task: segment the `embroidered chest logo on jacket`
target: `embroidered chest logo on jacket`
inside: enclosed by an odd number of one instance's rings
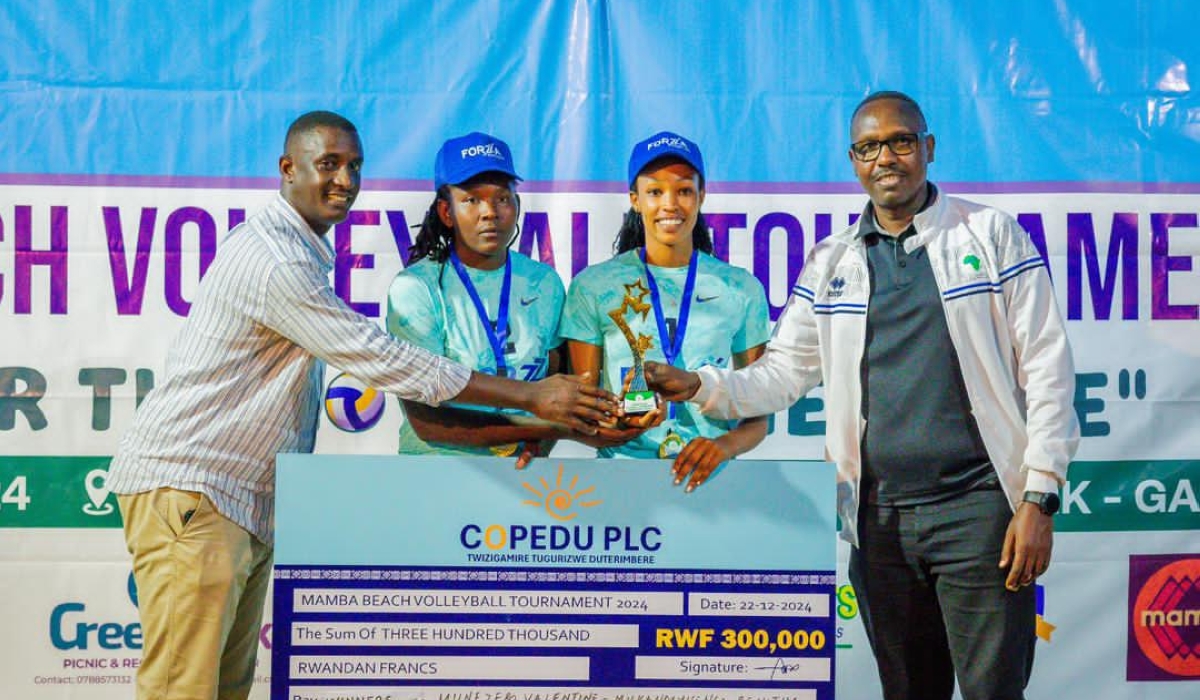
[[[953,250],[947,262],[949,277],[952,284],[956,284],[989,279],[989,266],[984,256],[972,245],[965,245]]]

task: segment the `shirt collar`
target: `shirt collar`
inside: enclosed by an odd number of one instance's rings
[[[871,234],[886,235],[879,228],[874,215],[873,205],[869,200],[858,220],[858,229],[855,235],[855,239],[861,239]],[[914,226],[919,215],[928,210],[934,205],[940,193],[933,183],[927,181],[927,198],[914,217],[913,222],[906,231],[893,238],[899,239],[905,237],[915,231]]]
[[[324,267],[331,268],[333,264],[335,255],[331,243],[326,236],[317,235],[308,223],[284,197],[281,192],[277,192],[272,203],[278,212],[291,223],[299,234],[301,239],[314,253]]]

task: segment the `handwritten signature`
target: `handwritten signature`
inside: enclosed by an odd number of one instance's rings
[[[795,672],[799,671],[801,664],[797,663],[793,664],[786,664],[783,659],[777,659],[773,666],[766,666],[754,667],[754,670],[771,670],[770,679],[774,680],[777,674],[785,675],[791,672]]]

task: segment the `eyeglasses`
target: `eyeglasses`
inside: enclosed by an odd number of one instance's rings
[[[881,153],[885,144],[895,156],[909,155],[915,152],[921,140],[929,135],[927,131],[918,133],[902,133],[884,141],[867,140],[858,142],[851,145],[850,150],[853,157],[862,162],[870,162],[876,160]]]

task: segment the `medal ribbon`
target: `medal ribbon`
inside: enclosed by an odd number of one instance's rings
[[[650,297],[656,320],[661,347],[668,365],[673,365],[681,353],[688,322],[698,263],[698,253],[694,250],[690,257],[686,279],[674,336],[670,337],[664,315],[659,288],[646,260],[646,250],[643,246],[638,252],[645,268]],[[668,418],[674,418],[675,411],[673,402],[668,409]]]
[[[496,376],[507,377],[507,370],[504,349],[508,334],[509,312],[509,301],[511,286],[511,256],[506,256],[504,272],[496,320],[492,322],[476,289],[470,278],[465,265],[461,261],[453,247],[451,247],[449,258],[460,280],[467,291],[493,351],[496,363]]]

